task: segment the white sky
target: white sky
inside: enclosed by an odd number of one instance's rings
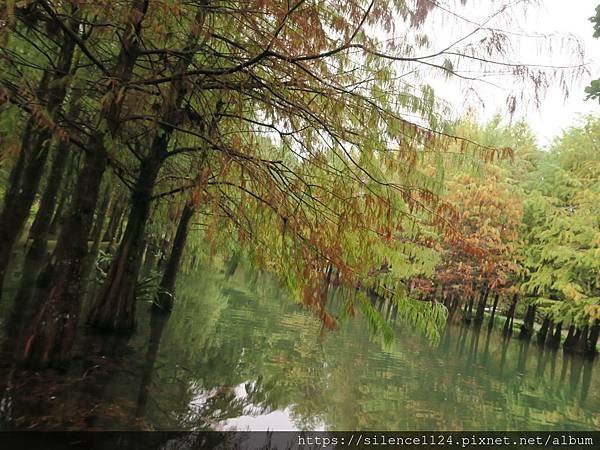
[[[513,23],[507,24],[501,20],[493,21],[487,25],[527,35],[554,34],[553,40],[510,36],[518,44],[505,59],[511,62],[551,65],[570,65],[578,60],[572,52],[565,51],[561,45],[570,34],[580,40],[585,54],[584,61],[589,64],[590,73],[571,82],[569,86],[570,96],[565,100],[560,88],[556,84],[547,90],[539,110],[534,105],[518,107],[514,119],[525,117],[537,135],[540,145],[547,145],[566,128],[576,123],[581,114],[600,113],[600,106],[597,101],[585,101],[584,89],[592,79],[600,78],[600,39],[593,39],[593,24],[588,20],[595,12],[599,0],[540,0],[538,5],[527,7],[526,14],[520,6],[513,7],[506,17],[512,17]],[[462,115],[468,107],[475,107],[481,120],[489,119],[496,112],[507,114],[506,98],[515,77],[485,77],[500,87],[493,87],[483,83],[473,84],[480,99],[465,95],[464,86],[452,88],[448,81],[436,80],[431,82],[437,94],[449,102],[458,115]],[[434,48],[454,40],[472,30],[474,26],[460,20],[453,26],[441,26],[432,13],[425,28],[434,28]],[[456,12],[469,19],[480,23],[504,3],[500,1],[471,0],[462,8],[452,8]],[[514,0],[505,0],[504,4],[514,3]],[[484,35],[478,33],[477,40]],[[552,41],[552,49],[547,48]]]
[[[600,78],[600,39],[593,39],[593,25],[588,19],[595,14],[595,8],[599,2],[595,0],[546,0],[539,13],[529,19],[526,23],[529,29],[539,32],[548,32],[571,33],[581,40],[584,46],[586,56],[586,60],[590,62],[590,74],[585,76],[573,83],[570,97],[565,101],[555,89],[549,91],[545,101],[539,111],[532,110],[528,116],[528,120],[539,136],[539,140],[541,144],[547,143],[555,136],[560,134],[563,129],[575,123],[580,114],[589,113],[600,113],[600,104],[595,100],[585,101],[585,88],[592,79]]]

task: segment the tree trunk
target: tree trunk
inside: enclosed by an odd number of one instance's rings
[[[21,150],[18,155],[17,160],[11,169],[2,205],[4,210],[7,205],[12,203],[18,194],[19,189],[25,166],[26,152],[22,150],[29,147],[29,142],[34,124],[34,120],[31,116],[26,123],[21,138]],[[44,81],[47,83],[47,71],[39,84],[41,85]]]
[[[146,247],[146,251],[144,257],[143,265],[143,269],[142,269],[144,273],[149,273],[155,269],[157,262],[159,250],[158,245],[155,238],[151,238],[147,239]]]
[[[31,244],[27,253],[26,259],[35,261],[41,259],[46,254],[47,241],[54,212],[56,206],[58,193],[64,173],[64,171],[68,157],[70,146],[68,142],[61,141],[57,147],[45,190],[41,199],[39,208],[30,230],[29,237]]]
[[[503,331],[503,335],[507,336],[512,334],[513,323],[516,306],[518,301],[518,297],[517,294],[514,294],[511,305],[508,312],[507,311],[507,315]]]
[[[237,251],[232,254],[231,255],[227,262],[226,267],[226,271],[225,273],[227,278],[228,278],[234,275],[237,269],[241,257],[239,253]]]
[[[48,153],[48,141],[50,138],[50,133],[41,132],[33,145],[40,150],[35,155],[28,159],[23,175],[23,179],[17,196],[6,200],[4,208],[0,216],[0,292],[3,286],[7,268],[12,256],[13,249],[22,232],[28,217],[29,213],[37,192]]]
[[[523,324],[522,324],[519,336],[520,339],[525,339],[529,340],[533,334],[534,330],[535,315],[536,309],[536,305],[528,305],[526,313]]]
[[[542,325],[537,335],[537,343],[540,345],[544,345],[548,334],[549,329],[551,325],[551,321],[549,317],[547,316],[546,316],[543,321]]]
[[[103,133],[98,130],[88,140],[84,165],[78,177],[70,214],[61,230],[50,266],[40,276],[48,276],[47,290],[44,300],[27,333],[21,356],[21,362],[26,365],[40,368],[52,366],[61,366],[68,361],[74,340],[82,296],[81,289],[83,264],[87,251],[87,241],[93,221],[94,213],[104,173],[108,162]],[[131,13],[127,15],[126,31],[121,39],[121,48],[113,74],[116,79],[125,86],[130,79],[139,53],[142,23],[148,7],[148,0],[133,0]],[[100,119],[108,124],[109,131],[115,136],[120,124],[120,117],[124,96],[119,93],[120,89],[112,89],[101,111]],[[73,45],[73,40],[67,40]]]
[[[7,269],[12,256],[13,249],[22,232],[28,217],[30,209],[38,189],[40,180],[48,152],[48,144],[44,144],[38,153],[30,158],[25,168],[19,193],[15,198],[7,199],[5,206],[0,216],[0,291],[1,293]],[[48,142],[49,134],[45,138],[41,134],[39,143]]]
[[[49,236],[56,236],[59,230],[64,223],[65,215],[65,208],[70,202],[72,187],[69,183],[68,185],[63,187],[63,191],[61,194],[60,199],[57,206],[52,218],[49,231]]]
[[[566,351],[570,351],[574,346],[577,342],[581,333],[579,329],[574,326],[576,325],[571,325],[569,328],[567,336],[564,342],[563,347]]]
[[[451,322],[455,322],[456,312],[459,307],[459,302],[457,296],[453,293],[450,298],[449,318]]]
[[[125,211],[124,205],[119,201],[115,205],[112,211],[110,220],[102,239],[103,242],[108,242],[109,247],[113,243],[118,231],[120,224],[121,219]]]
[[[470,324],[472,319],[472,314],[474,299],[472,295],[469,299],[468,304],[465,305],[465,312],[464,319],[465,323]]]
[[[193,216],[195,211],[193,205],[186,203],[180,218],[170,257],[167,263],[160,285],[158,294],[156,300],[153,304],[154,308],[164,312],[171,311],[175,297],[175,285],[189,229],[189,223]]]
[[[92,272],[98,256],[101,239],[104,226],[105,218],[111,202],[110,189],[107,185],[105,190],[101,204],[97,209],[97,217],[90,235],[87,239],[92,242],[92,244],[85,261],[83,272],[84,279],[87,279]]]
[[[7,268],[11,258],[13,248],[24,228],[38,189],[52,140],[53,129],[37,118],[31,117],[26,125],[22,139],[21,151],[24,155],[22,160],[20,156],[15,168],[18,173],[11,174],[11,180],[15,185],[9,187],[2,212],[0,214],[0,292],[1,292]],[[52,70],[46,70],[38,88],[38,96],[42,101],[47,100],[48,115],[53,123],[57,122],[59,113],[66,95],[68,83],[66,81],[70,71],[75,47],[75,42],[65,37],[62,41],[62,45],[55,64]]]
[[[8,181],[8,185],[5,193],[3,207],[3,212],[9,207],[13,206],[18,196],[21,189],[21,184],[28,158],[32,157],[29,149],[33,148],[32,141],[35,137],[35,133],[43,131],[37,126],[35,117],[30,116],[27,121],[21,136],[21,148],[17,160],[10,173]],[[47,69],[43,74],[37,88],[36,96],[40,103],[44,103],[47,96],[48,86],[50,79],[50,73]]]
[[[594,356],[598,353],[597,346],[598,341],[600,334],[600,323],[595,323],[591,328],[588,340],[588,346],[586,352],[588,356]]]
[[[562,322],[558,322],[560,323],[556,324],[555,329],[553,334],[547,341],[547,345],[551,348],[558,348],[560,345],[562,334]]]
[[[489,320],[488,326],[491,330],[492,329],[494,325],[495,316],[499,299],[499,294],[500,293],[496,292],[494,299],[491,316]]]
[[[573,348],[574,352],[580,354],[586,354],[587,352],[588,342],[589,326],[585,325],[582,330]]]
[[[158,172],[162,163],[161,158],[143,160],[141,170],[131,200],[131,207],[124,236],[118,248],[107,275],[106,279],[90,312],[88,323],[95,328],[125,332],[132,331],[135,327],[135,314],[136,286],[141,266],[146,224],[150,213],[151,197]]]
[[[140,171],[132,197],[132,206],[125,234],[113,261],[106,280],[90,313],[88,322],[91,326],[102,329],[129,332],[135,328],[135,289],[142,261],[146,223],[149,217],[152,192],[159,172],[164,161],[168,155],[168,147],[177,122],[179,118],[179,109],[189,88],[181,79],[175,78],[170,84],[168,93],[160,105],[160,116],[162,122],[154,134],[148,155],[141,160]],[[201,34],[206,11],[202,4],[198,8],[183,50],[173,73],[183,74],[191,63],[194,52]]]
[[[115,221],[116,226],[112,235],[111,233],[110,239],[107,246],[107,250],[111,255],[114,254],[116,246],[122,241],[123,233],[125,226],[125,219],[129,211],[129,209],[124,205],[120,212],[116,222]]]
[[[54,152],[55,155],[45,189],[41,199],[38,211],[30,229],[29,238],[32,242],[30,250],[31,256],[38,257],[44,254],[46,249],[47,239],[49,233],[53,215],[56,208],[58,193],[65,175],[67,163],[71,154],[71,146],[69,141],[63,140],[58,143]],[[81,107],[80,100],[83,94],[80,92],[75,94],[70,102],[70,106],[68,116],[71,120],[77,119],[79,115]]]
[[[26,291],[30,290],[30,286],[34,284],[39,272],[46,260],[48,241],[50,234],[55,208],[60,215],[56,206],[58,193],[65,171],[66,165],[70,151],[70,144],[66,141],[60,141],[55,151],[55,155],[45,190],[41,199],[39,208],[29,233],[29,239],[31,243],[27,251],[22,272],[22,276],[19,289]]]
[[[485,310],[489,293],[489,286],[486,285],[483,291],[482,291],[476,312],[475,319],[474,319],[476,324],[481,324],[481,322],[483,322]]]
[[[450,296],[446,296],[442,295],[441,298],[443,305],[449,310],[450,310],[451,304],[451,300]]]
[[[171,247],[171,242],[173,238],[171,230],[167,230],[164,234],[162,239],[159,245],[158,253],[159,259],[158,257],[157,269],[164,270],[167,260],[167,256]]]
[[[48,276],[49,280],[45,293],[45,299],[27,331],[20,360],[23,364],[38,368],[61,366],[68,361],[74,338],[80,310],[80,300],[82,296],[82,271],[87,250],[87,241],[92,223],[100,186],[107,162],[103,151],[90,151],[86,156],[85,164],[78,178],[72,209],[60,233],[54,255],[48,269],[49,275],[42,272],[41,276]]]
[[[445,288],[446,288],[444,284],[441,284],[440,288],[439,299],[442,304],[448,308],[448,306],[445,293]]]

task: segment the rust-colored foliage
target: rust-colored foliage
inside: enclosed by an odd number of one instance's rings
[[[484,178],[476,178],[470,175],[460,175],[449,183],[447,200],[454,205],[459,214],[454,225],[458,233],[447,235],[442,244],[442,255],[443,263],[438,270],[437,277],[440,283],[448,287],[448,292],[457,294],[461,298],[468,298],[472,296],[475,288],[480,289],[482,285],[494,290],[508,288],[514,280],[519,270],[519,265],[515,258],[515,250],[522,213],[522,206],[518,196],[513,192],[508,184],[502,181],[497,168],[487,165]]]

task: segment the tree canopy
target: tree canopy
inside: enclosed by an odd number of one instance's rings
[[[0,135],[4,198],[0,228],[0,282],[4,282],[18,238],[28,229],[29,246],[22,285],[36,283],[36,311],[25,335],[20,361],[35,366],[59,365],[68,360],[90,271],[100,280],[86,321],[91,327],[129,333],[134,327],[143,268],[163,264],[156,307],[166,311],[173,307],[177,273],[184,259],[184,247],[208,247],[234,261],[242,253],[262,269],[276,273],[289,290],[320,318],[325,328],[337,328],[340,316],[327,306],[332,285],[369,292],[393,300],[407,316],[438,324],[446,311],[432,296],[439,282],[462,295],[517,286],[524,270],[542,274],[540,257],[520,248],[520,222],[530,217],[527,201],[515,195],[527,174],[513,173],[497,160],[519,156],[528,138],[517,125],[502,131],[480,130],[472,122],[454,123],[426,77],[477,82],[469,73],[476,67],[485,73],[502,70],[529,87],[535,101],[553,79],[566,89],[568,77],[583,71],[582,64],[534,66],[508,59],[512,36],[492,24],[495,19],[516,13],[501,3],[486,18],[453,42],[430,41],[424,24],[433,13],[443,22],[458,18],[452,10],[429,1],[272,1],[146,0],[89,2],[33,0],[7,3],[1,9]],[[346,303],[344,317],[360,309],[378,329],[385,329],[380,316],[363,295]],[[594,198],[573,194],[586,221]],[[510,115],[515,111],[518,95],[511,91],[506,99]],[[544,285],[532,275],[524,286],[532,292]],[[571,292],[583,293],[588,286],[569,279]],[[533,222],[527,222],[536,240],[541,238]],[[480,183],[471,166],[486,178]],[[428,298],[413,293],[428,289]]]

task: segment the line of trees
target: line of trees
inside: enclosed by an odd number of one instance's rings
[[[538,149],[533,135],[524,122],[504,127],[498,117],[485,125],[478,125],[469,119],[457,126],[466,134],[483,142],[512,145],[516,150],[511,163],[486,164],[481,167],[482,177],[460,169],[450,176],[447,197],[460,213],[456,225],[459,229],[458,240],[451,236],[436,243],[442,259],[433,276],[413,281],[421,298],[438,299],[447,306],[452,317],[480,326],[489,312],[489,328],[493,327],[499,310],[504,311],[503,333],[511,335],[516,314],[523,314],[519,337],[523,339],[535,338],[539,344],[557,348],[562,344],[566,350],[595,356],[600,332],[600,158],[597,149],[597,142],[600,135],[600,118],[587,116],[580,125],[570,128],[545,151]]]

